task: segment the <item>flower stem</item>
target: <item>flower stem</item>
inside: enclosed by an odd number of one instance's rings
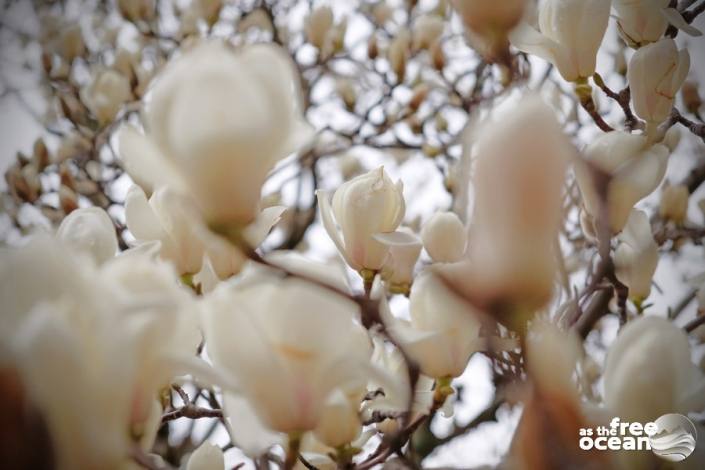
[[[284,464],[284,470],[289,470],[293,469],[298,459],[298,456],[301,444],[301,433],[289,433],[288,447]]]

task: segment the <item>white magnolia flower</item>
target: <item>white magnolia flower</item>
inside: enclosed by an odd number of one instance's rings
[[[203,442],[190,456],[185,470],[224,470],[225,466],[225,460],[223,452],[219,447],[208,442]]]
[[[296,72],[287,54],[275,45],[248,45],[235,52],[219,41],[209,41],[191,48],[169,64],[155,80],[151,99],[145,113],[147,137],[126,126],[119,135],[120,152],[128,172],[147,190],[163,185],[192,193],[208,222],[234,227],[244,227],[256,217],[262,184],[275,163],[300,147],[312,134],[302,115]]]
[[[342,184],[335,192],[331,206],[327,194],[321,191],[317,192],[321,216],[324,227],[349,266],[358,271],[365,270],[378,271],[383,267],[388,255],[388,247],[374,238],[375,235],[394,232],[402,221],[405,211],[402,182],[393,183],[381,167]],[[340,233],[336,227],[336,222],[340,229]]]
[[[124,76],[115,70],[107,69],[98,73],[90,85],[81,90],[81,99],[102,126],[111,122],[116,116],[124,104],[132,98],[132,94],[129,79]]]
[[[686,185],[669,185],[662,191],[659,209],[659,215],[666,220],[670,220],[677,224],[682,224],[686,219],[690,193]]]
[[[351,443],[360,435],[362,427],[359,410],[366,391],[365,383],[361,382],[347,391],[340,388],[335,389],[329,396],[324,405],[320,420],[313,432],[317,440],[326,445],[335,448]]]
[[[295,278],[286,278],[262,268],[241,276],[238,283],[220,286],[206,298],[203,306],[205,331],[209,356],[218,367],[238,383],[239,392],[250,403],[259,419],[270,430],[285,433],[314,430],[320,422],[329,399],[336,389],[360,386],[367,383],[371,346],[365,330],[356,320],[357,308],[355,303],[310,282]]]
[[[5,287],[13,290],[14,302],[3,311],[3,332],[11,335],[4,344],[9,346],[12,366],[19,372],[31,403],[37,407],[46,422],[59,468],[115,468],[128,461],[130,448],[137,444],[150,448],[161,420],[161,407],[157,404],[158,392],[176,377],[188,373],[216,378],[194,354],[200,338],[190,296],[178,287],[176,274],[165,265],[158,265],[146,258],[135,255],[120,256],[105,263],[97,270],[92,263],[81,263],[81,257],[57,240],[38,238],[25,247],[4,253],[0,277]]]
[[[40,303],[50,303],[73,299],[80,300],[81,306],[88,310],[102,311],[100,296],[102,288],[98,282],[90,283],[96,276],[96,267],[87,256],[82,256],[63,243],[47,235],[42,235],[31,238],[27,245],[20,248],[0,248],[0,294],[3,301],[2,315],[0,315],[0,338],[4,340],[12,336],[30,310]]]
[[[675,95],[686,79],[690,66],[690,57],[687,49],[678,50],[675,41],[670,38],[665,38],[655,43],[644,46],[635,52],[630,61],[627,76],[631,89],[632,101],[636,114],[647,122],[651,126],[658,125],[667,119],[670,115]]]
[[[484,125],[478,132],[476,169],[474,174],[475,204],[469,238],[468,261],[442,267],[445,279],[479,305],[491,304],[496,301],[516,302],[524,306],[542,305],[551,297],[556,270],[554,245],[562,217],[562,189],[567,161],[574,151],[563,134],[552,109],[537,96],[527,96],[515,107],[506,109]]]
[[[139,186],[133,185],[128,192],[125,204],[125,215],[127,227],[136,239],[138,244],[152,243],[157,242],[156,248],[162,258],[171,261],[180,274],[194,274],[200,271],[203,262],[204,246],[194,226],[198,220],[196,209],[188,198],[167,187],[158,188],[148,200],[144,192]]]
[[[372,398],[363,403],[362,416],[368,419],[376,412],[396,412],[401,413],[407,411],[410,385],[407,363],[398,348],[378,336],[373,335],[374,349],[371,362],[388,373],[402,386],[397,389],[404,393],[395,393],[395,389],[390,389],[373,381],[368,384],[368,390],[373,391],[383,390],[384,394],[374,394]],[[414,392],[411,412],[413,417],[429,412],[433,405],[434,379],[420,373]],[[381,433],[390,434],[398,431],[400,424],[399,419],[390,419],[377,423],[376,427]],[[453,397],[448,397],[441,410],[445,417],[453,415]],[[396,320],[392,319],[385,301],[382,300],[384,314],[393,324]]]
[[[625,421],[647,423],[666,413],[676,413],[701,412],[705,406],[705,377],[691,361],[690,347],[687,335],[683,330],[666,319],[650,316],[642,316],[628,323],[622,330],[608,352],[604,374],[604,402],[609,411]]]
[[[653,237],[648,216],[642,211],[633,209],[624,229],[618,236],[619,244],[614,254],[615,272],[618,279],[629,288],[629,297],[638,301],[642,301],[648,297],[651,289],[651,282],[658,263],[658,247]]]
[[[699,31],[686,23],[681,14],[674,8],[669,8],[670,0],[613,0],[613,6],[616,16],[620,35],[630,46],[637,47],[660,40],[666,31],[667,27],[671,24],[694,36],[700,36]]]
[[[407,294],[412,283],[414,275],[414,268],[419,257],[422,248],[422,244],[418,237],[411,232],[408,228],[402,228],[401,230],[390,233],[377,234],[373,238],[389,247],[389,255],[385,264],[382,269],[382,276],[388,285],[391,292],[398,293]]]
[[[460,260],[465,252],[467,241],[467,231],[457,215],[451,212],[438,212],[431,217],[422,228],[421,237],[423,241],[424,247],[434,262],[450,263],[455,262]]]
[[[96,207],[76,209],[63,219],[57,231],[57,238],[76,250],[89,254],[98,265],[114,257],[118,249],[116,230],[110,217],[103,209]]]
[[[663,144],[650,145],[645,136],[618,132],[603,133],[585,149],[584,155],[588,163],[611,177],[607,191],[607,205],[611,230],[616,233],[622,230],[634,205],[654,191],[664,178],[668,163],[669,149]],[[598,216],[600,209],[600,200],[591,171],[585,165],[576,165],[575,169],[577,180],[583,199],[583,203],[587,212],[593,219]]]
[[[488,0],[452,0],[452,5],[458,12],[462,18],[465,25],[479,33],[486,31],[497,30],[506,32],[512,29],[521,19],[524,12],[526,0],[510,0],[499,2]]]
[[[167,187],[163,187],[154,192],[148,201],[141,188],[133,185],[128,192],[125,205],[125,211],[127,227],[136,238],[138,246],[144,246],[148,252],[152,247],[163,258],[173,263],[179,273],[183,275],[194,275],[198,273],[203,277],[212,274],[214,281],[227,278],[240,271],[246,259],[245,255],[228,241],[212,233],[200,222],[195,204],[190,198]],[[284,206],[275,206],[264,209],[253,222],[242,230],[242,237],[254,249],[259,246],[285,210]]]
[[[452,4],[461,17],[468,30],[468,34],[471,44],[481,52],[486,51],[491,55],[498,53],[500,49],[508,47],[507,34],[519,24],[525,12],[526,0],[505,0],[500,2],[492,0],[452,0]]]
[[[422,373],[433,378],[442,378],[457,377],[462,374],[472,354],[484,348],[484,342],[479,336],[481,323],[477,313],[466,303],[446,287],[441,279],[430,272],[419,276],[412,287],[410,298],[410,321],[394,318],[389,311],[385,312],[385,322],[391,333],[402,345],[403,349],[418,363]]]
[[[539,32],[524,22],[509,35],[513,45],[524,52],[534,54],[554,64],[566,81],[577,81],[592,76],[595,71],[597,52],[602,42],[609,20],[611,0],[546,0],[540,5],[539,16]]]

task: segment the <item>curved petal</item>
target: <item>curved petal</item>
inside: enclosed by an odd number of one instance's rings
[[[246,241],[254,248],[258,247],[262,243],[273,227],[280,219],[283,213],[287,210],[287,206],[274,206],[263,209],[254,221],[243,230],[243,235]]]
[[[157,215],[149,203],[145,193],[140,186],[132,185],[128,191],[125,202],[125,215],[127,227],[137,240],[142,241],[161,240],[167,236],[164,230],[159,223]]]
[[[246,399],[238,395],[225,393],[224,407],[227,417],[228,429],[234,441],[243,452],[248,456],[255,457],[261,455],[274,445],[285,443],[285,438],[281,434],[273,432],[266,428],[260,420],[252,407]]]
[[[556,51],[560,46],[554,41],[541,33],[526,23],[522,22],[510,33],[509,38],[512,44],[518,49],[526,53],[533,54],[555,64],[557,57]]]
[[[132,126],[126,124],[118,132],[118,152],[123,162],[125,169],[132,179],[149,192],[161,186],[169,186],[176,189],[184,188],[182,179],[154,143],[147,137]]]
[[[326,231],[341,255],[345,260],[347,264],[354,268],[356,267],[348,255],[343,242],[337,229],[333,216],[333,211],[327,193],[317,189],[316,194],[321,216],[321,220]]]
[[[674,8],[666,8],[661,11],[663,15],[667,20],[670,24],[686,33],[691,36],[697,37],[702,35],[702,32],[696,28],[686,22],[680,13]]]

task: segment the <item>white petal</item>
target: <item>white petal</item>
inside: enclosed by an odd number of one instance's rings
[[[254,457],[261,455],[271,447],[278,444],[282,444],[285,440],[281,434],[270,431],[261,422],[252,407],[246,399],[238,395],[226,393],[224,407],[227,415],[228,427],[234,441],[247,456]]]
[[[702,32],[696,28],[686,22],[680,13],[674,8],[667,8],[662,10],[662,13],[666,18],[670,24],[681,30],[691,36],[697,37],[702,35]]]
[[[243,232],[243,236],[253,249],[259,246],[269,233],[272,228],[280,219],[283,213],[287,210],[287,206],[273,206],[264,209],[251,224],[246,227]]]
[[[323,225],[326,231],[338,250],[345,260],[347,264],[354,268],[356,266],[349,257],[346,250],[333,218],[333,213],[328,194],[322,190],[317,190],[316,194],[318,201],[319,208]]]
[[[117,133],[118,145],[118,152],[129,175],[141,186],[151,192],[158,187],[167,185],[173,188],[183,188],[183,183],[181,178],[162,154],[158,147],[147,137],[131,126],[125,125]]]

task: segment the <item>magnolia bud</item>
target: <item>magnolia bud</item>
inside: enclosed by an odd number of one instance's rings
[[[118,245],[115,228],[109,216],[104,210],[97,207],[90,207],[75,210],[65,217],[58,228],[57,237],[78,251],[87,253],[98,265],[114,257],[118,249]]]
[[[412,91],[412,96],[409,102],[409,107],[412,111],[416,111],[421,105],[425,100],[430,90],[429,86],[425,83],[420,83],[422,84],[416,85]]]
[[[81,29],[78,23],[68,27],[62,31],[60,39],[59,51],[63,59],[70,63],[72,62],[74,58],[83,56],[86,52],[86,48]]]
[[[663,11],[669,4],[671,0],[655,0],[643,1],[621,0],[613,0],[613,7],[615,11],[617,20],[617,25],[621,36],[629,46],[635,47],[657,41],[662,37],[668,26],[668,21]]]
[[[428,49],[439,39],[443,32],[445,24],[443,18],[436,15],[424,15],[417,18],[413,26],[412,33],[412,46],[414,50],[421,50]]]
[[[398,231],[391,233],[376,234],[373,238],[389,247],[389,255],[382,271],[382,278],[386,281],[390,291],[394,293],[408,294],[413,280],[414,268],[421,252],[422,244],[420,240],[407,228],[403,228]]]
[[[467,240],[467,235],[465,227],[456,214],[449,212],[438,212],[431,217],[422,228],[421,236],[425,249],[435,262],[450,263],[459,261],[463,255],[465,251]]]
[[[488,59],[498,59],[505,53],[508,46],[507,35],[519,22],[523,16],[526,2],[525,0],[507,0],[503,1],[483,0],[453,0],[453,5],[460,15],[465,25],[468,29],[468,37],[475,48]]]
[[[630,61],[627,76],[631,89],[632,100],[636,114],[653,126],[661,123],[669,117],[673,104],[674,97],[686,78],[690,67],[690,58],[687,49],[678,50],[675,41],[670,38],[665,38],[655,43],[644,46],[635,52]]]
[[[465,302],[451,291],[438,276],[432,273],[424,273],[417,278],[411,290],[410,301],[410,321],[398,319],[389,315],[384,319],[393,337],[400,342],[405,351],[418,363],[422,373],[436,379],[461,376],[472,354],[482,349],[484,342],[479,336],[481,323],[475,311]]]
[[[61,185],[58,192],[59,200],[59,205],[66,215],[75,210],[79,207],[78,201],[78,197],[74,191],[65,185]]]
[[[646,136],[619,132],[609,132],[601,135],[585,149],[584,154],[589,164],[594,165],[595,169],[606,173],[610,178],[607,189],[606,200],[610,227],[613,233],[619,232],[625,225],[632,209],[636,203],[647,196],[656,189],[664,177],[668,162],[669,150],[664,144],[649,145]],[[577,180],[583,199],[584,209],[595,219],[600,213],[601,199],[596,187],[592,171],[586,165],[578,164],[575,168]]]
[[[439,40],[434,42],[429,50],[434,68],[439,71],[442,71],[446,64],[445,55],[442,45],[444,44]]]
[[[648,297],[651,289],[651,282],[658,263],[658,247],[653,237],[649,220],[644,211],[632,210],[624,230],[618,236],[619,244],[614,254],[615,272],[618,279],[629,288],[629,296],[638,304]]]
[[[324,406],[321,418],[314,432],[316,438],[324,444],[335,448],[351,442],[359,435],[361,428],[361,424],[358,411],[359,403],[359,397],[349,397],[340,389],[336,389],[330,396]]]
[[[394,232],[404,217],[405,207],[402,182],[393,183],[381,166],[380,168],[359,176],[345,183],[336,190],[331,204],[324,192],[317,192],[322,221],[327,232],[350,267],[358,271],[364,269],[375,271],[380,270],[384,264],[388,253],[388,247],[373,238],[375,234]],[[342,236],[335,227],[336,221],[339,226]]]
[[[406,29],[401,29],[392,40],[388,49],[387,54],[391,70],[396,74],[398,83],[404,80],[407,62],[410,51],[411,40],[409,31]]]
[[[659,210],[659,215],[664,219],[672,221],[677,224],[681,224],[685,221],[687,213],[689,196],[691,196],[686,185],[675,185],[673,186],[667,186],[662,192]]]
[[[101,125],[106,125],[114,119],[120,110],[123,104],[130,100],[132,95],[129,80],[124,76],[114,70],[103,70],[95,79],[89,87],[83,89],[81,93],[81,99]]]
[[[524,52],[534,54],[554,64],[566,81],[584,80],[593,75],[595,71],[597,52],[601,44],[608,25],[611,0],[547,0],[540,5],[539,18],[540,33],[525,22],[510,33],[510,39],[513,45]]]
[[[702,105],[702,100],[699,94],[698,88],[698,84],[693,81],[686,81],[683,86],[681,93],[684,104],[688,112],[695,114],[698,113]]]
[[[691,354],[687,334],[673,323],[663,318],[652,316],[642,316],[630,322],[622,329],[608,352],[603,378],[604,382],[604,400],[611,416],[619,416],[623,421],[647,423],[666,413],[686,413],[695,409],[703,409],[705,396],[702,392],[705,381],[702,374],[691,361]],[[643,392],[650,389],[650,393]]]
[[[209,27],[212,27],[218,20],[223,4],[223,0],[195,0],[196,4],[196,9],[199,17],[205,20]]]
[[[573,150],[561,129],[551,108],[536,96],[523,97],[520,105],[500,113],[478,131],[479,138],[476,145],[478,154],[474,179],[476,199],[469,240],[468,260],[456,268],[448,264],[446,279],[479,305],[496,305],[497,301],[505,305],[512,305],[522,312],[542,305],[550,299],[556,272],[554,245],[562,217],[561,195],[567,161]],[[513,316],[506,321],[519,328],[526,319]]]
[[[132,22],[143,21],[147,21],[153,17],[155,13],[155,0],[118,0],[117,5],[123,17]]]
[[[381,1],[375,5],[372,10],[372,17],[378,26],[382,26],[393,17],[393,9],[388,5],[386,1]]]
[[[669,24],[693,36],[700,36],[700,32],[686,22],[679,11],[671,6],[671,0],[613,0],[613,5],[616,15],[618,29],[621,36],[629,46],[636,48],[657,41],[662,38],[667,29]]]
[[[376,59],[379,54],[379,49],[377,37],[374,33],[369,37],[367,49],[367,54],[370,59]]]
[[[355,106],[357,97],[356,96],[356,92],[352,82],[346,79],[342,79],[337,81],[336,87],[339,95],[342,99],[345,105],[347,110],[353,110]]]
[[[334,19],[332,9],[327,6],[322,6],[313,10],[307,19],[305,26],[305,31],[307,39],[312,45],[319,49],[323,48],[328,33],[332,27]]]
[[[32,158],[34,166],[41,172],[45,168],[49,165],[50,161],[49,153],[45,143],[43,139],[39,138],[35,142],[33,147]]]

